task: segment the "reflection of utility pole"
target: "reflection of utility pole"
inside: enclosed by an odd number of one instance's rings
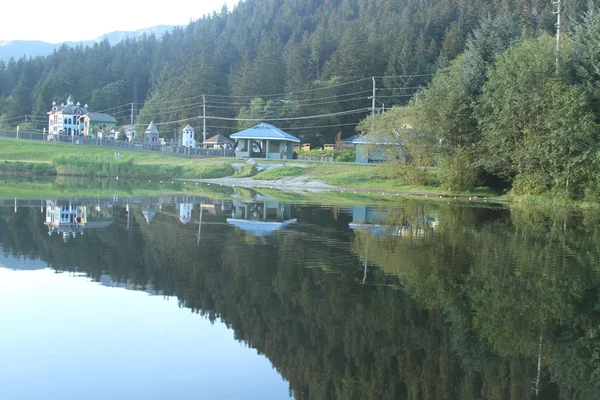
[[[541,373],[542,359],[541,361],[542,353],[542,349],[543,337],[542,333],[540,333],[539,344],[538,358],[537,371],[537,376],[533,383],[536,385],[532,388],[535,392],[537,398],[539,395],[540,389]]]
[[[201,237],[201,230],[203,215],[203,210],[202,203],[200,203],[200,213],[199,226],[197,242],[197,246],[199,246]]]
[[[362,284],[365,284],[366,282],[367,275],[368,271],[368,233],[366,236],[365,252],[364,269],[364,274]]]

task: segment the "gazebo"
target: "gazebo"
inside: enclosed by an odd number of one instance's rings
[[[249,157],[273,159],[292,159],[293,155],[293,143],[300,143],[300,139],[293,136],[272,125],[265,123],[261,123],[253,127],[231,135],[230,138],[235,139],[236,145],[235,149],[237,158],[245,158]]]

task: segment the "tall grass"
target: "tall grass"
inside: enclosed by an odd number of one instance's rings
[[[43,176],[51,176],[56,175],[56,170],[54,166],[50,164],[44,163],[34,163],[12,162],[6,161],[0,164],[0,174],[8,175]]]
[[[136,165],[133,158],[118,161],[102,156],[57,156],[52,161],[52,165],[56,170],[56,174],[63,176],[77,176],[98,178],[115,177],[146,179],[157,178],[218,178],[232,175],[234,170],[228,162],[216,161],[204,163],[182,165],[166,164],[148,164]]]
[[[305,168],[300,167],[296,166],[283,166],[266,170],[259,173],[252,178],[258,180],[274,180],[281,179],[285,177],[296,176],[302,175],[306,172]]]
[[[258,172],[257,168],[255,164],[246,164],[237,170],[233,176],[233,177],[237,178],[241,178],[250,177],[256,175]]]

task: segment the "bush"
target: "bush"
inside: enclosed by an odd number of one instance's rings
[[[186,178],[187,177],[204,179],[208,179],[221,178],[231,176],[234,174],[234,170],[232,166],[228,163],[224,162],[213,162],[201,164],[193,167],[187,167],[184,173]]]
[[[318,150],[298,150],[297,154],[300,155],[312,156],[333,157],[333,160],[337,162],[354,162],[356,158],[356,152],[353,150]]]
[[[275,180],[290,176],[297,176],[301,175],[305,172],[305,168],[294,166],[284,166],[280,167],[269,169],[259,173],[252,178],[258,180]]]
[[[547,191],[550,187],[550,180],[547,174],[539,172],[540,173],[522,173],[517,175],[513,183],[512,192],[517,195],[539,195]]]
[[[463,148],[458,148],[452,155],[442,158],[439,163],[440,170],[439,175],[440,185],[445,189],[456,191],[464,191],[473,189],[477,185],[478,179],[478,173],[477,168],[473,165],[471,156],[469,151]]]
[[[24,175],[45,176],[49,176],[56,175],[56,169],[52,165],[44,163],[33,163],[11,162],[6,161],[0,164],[0,174],[11,174]]]
[[[235,172],[233,176],[237,178],[241,178],[255,176],[258,172],[258,171],[255,164],[246,164]]]

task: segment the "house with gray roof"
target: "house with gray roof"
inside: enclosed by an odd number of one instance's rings
[[[222,149],[227,148],[229,149],[233,147],[234,141],[221,134],[216,135],[211,137],[207,139],[202,143],[204,148],[215,148]]]
[[[300,143],[300,139],[295,137],[272,125],[265,123],[261,123],[253,127],[231,135],[230,138],[234,139],[236,143],[234,147],[237,158],[247,158],[251,157],[256,158],[279,159],[292,159],[293,155],[293,143]]]

